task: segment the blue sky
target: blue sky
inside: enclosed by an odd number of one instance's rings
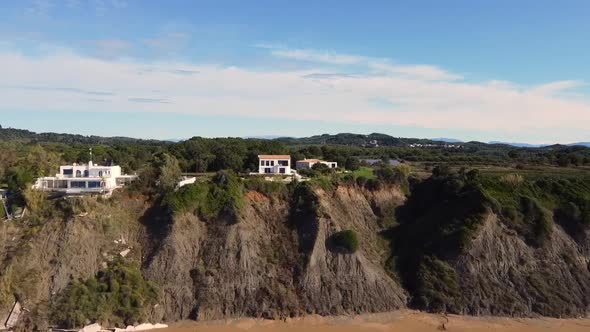
[[[248,1],[30,0],[0,1],[0,92],[0,124],[34,130],[156,138],[178,138],[198,136],[306,135],[343,132],[382,132],[397,136],[426,137],[452,137],[461,139],[518,141],[540,143],[590,141],[590,67],[587,62],[590,57],[590,1]]]

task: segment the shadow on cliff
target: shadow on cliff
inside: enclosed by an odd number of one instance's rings
[[[146,254],[143,260],[142,264],[144,267],[150,264],[150,263],[162,245],[165,238],[169,235],[173,221],[172,217],[166,209],[161,204],[162,199],[158,197],[139,219],[140,223],[145,227],[146,235],[146,242],[144,247],[146,250]]]

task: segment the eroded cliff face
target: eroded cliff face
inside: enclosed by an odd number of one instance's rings
[[[48,305],[72,280],[90,278],[125,249],[132,249],[124,259],[140,264],[142,275],[160,289],[160,302],[149,311],[149,320],[170,322],[185,319],[207,320],[243,316],[277,318],[308,314],[329,315],[388,311],[413,305],[414,289],[401,287],[401,270],[393,268],[392,258],[400,254],[383,233],[391,226],[395,208],[406,203],[406,197],[397,186],[391,185],[372,191],[353,185],[341,185],[332,190],[312,189],[314,213],[298,213],[292,197],[288,195],[268,195],[255,191],[246,191],[237,222],[229,222],[222,217],[204,220],[195,213],[185,212],[171,216],[158,202],[146,198],[122,195],[106,202],[89,200],[89,205],[60,217],[54,217],[33,228],[6,222],[0,235],[1,265],[0,284],[1,306],[4,311],[17,299],[29,310],[23,317],[21,325],[43,329],[47,327]],[[441,258],[453,275],[451,279],[437,278],[428,281],[442,296],[443,308],[458,313],[479,315],[554,316],[582,316],[590,311],[589,233],[578,235],[575,240],[554,223],[550,238],[543,246],[533,247],[514,231],[506,227],[489,209],[483,222],[477,226],[460,254]],[[355,253],[343,252],[330,243],[330,238],[341,230],[352,230],[358,235],[360,246]],[[449,282],[457,284],[452,293],[447,286]],[[411,244],[406,250],[419,250]],[[414,241],[422,241],[420,235]]]
[[[590,274],[589,267],[590,255],[587,242],[578,243],[565,233],[559,225],[554,225],[550,240],[539,248],[529,247],[521,237],[498,221],[497,215],[490,213],[486,218],[476,237],[466,249],[465,253],[459,256],[452,264],[459,274],[462,291],[462,311],[467,314],[484,315],[512,315],[523,316],[541,315],[559,317],[585,316],[590,308]]]
[[[18,220],[2,225],[3,233],[0,243],[3,248],[2,273],[0,274],[1,306],[4,315],[17,299],[27,311],[22,315],[20,323],[24,330],[47,328],[48,306],[51,300],[73,280],[90,278],[123,250],[131,249],[127,258],[138,260],[142,254],[142,225],[137,221],[147,206],[144,198],[120,197],[121,201],[114,203],[101,203],[91,200],[84,201],[84,207],[66,208],[69,212],[56,215],[35,225],[20,225]],[[55,204],[61,205],[62,201]]]
[[[342,187],[329,193],[320,189],[316,191],[319,202],[319,217],[296,221],[290,215],[290,202],[251,191],[246,194],[246,205],[242,208],[238,223],[230,224],[221,220],[203,221],[191,214],[184,214],[176,217],[169,233],[153,259],[145,264],[145,275],[164,288],[163,313],[163,320],[194,319],[217,319],[225,317],[248,316],[275,318],[312,313],[324,315],[383,311],[404,307],[406,300],[401,286],[382,268],[387,255],[387,244],[379,236],[379,216],[375,215],[370,205],[398,204],[404,198],[397,188],[390,188],[381,192],[369,192],[358,189]],[[362,248],[353,255],[330,250],[327,240],[333,233],[343,229],[353,229],[361,236]]]

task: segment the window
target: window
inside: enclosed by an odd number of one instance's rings
[[[100,188],[101,186],[101,182],[99,181],[89,181],[88,184],[88,188]]]
[[[280,167],[282,168],[279,169],[279,173],[283,174],[287,173],[286,172],[285,168]]]
[[[80,170],[77,170],[76,173],[76,177],[81,177],[82,174]]]
[[[270,166],[270,162],[271,161],[267,160],[264,162],[266,163],[265,166]]]
[[[280,166],[287,166],[289,165],[289,161],[287,160],[279,160],[278,163]]]
[[[89,171],[88,170],[84,170],[84,177],[89,177]]]
[[[275,162],[274,164],[274,160],[271,161],[271,166],[274,166]]]
[[[85,188],[86,186],[86,182],[84,181],[73,181],[70,183],[70,187],[73,188]]]
[[[63,169],[63,175],[73,175],[73,169]]]
[[[103,175],[103,171],[99,171],[98,174],[99,177],[102,177]]]
[[[260,161],[260,166],[265,166],[265,161],[263,160]]]
[[[264,173],[268,174],[272,173],[272,168],[267,167],[267,168],[264,169]]]

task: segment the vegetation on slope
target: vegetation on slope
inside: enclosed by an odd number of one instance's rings
[[[50,320],[59,326],[69,328],[79,327],[92,322],[99,322],[120,327],[143,322],[150,307],[157,303],[158,293],[155,286],[143,279],[138,266],[126,263],[121,260],[116,260],[105,270],[99,272],[94,278],[73,281],[57,298],[51,305]]]
[[[162,204],[173,214],[183,212],[190,212],[195,213],[207,220],[211,220],[215,218],[222,218],[232,223],[237,223],[240,209],[243,205],[243,185],[232,171],[220,171],[215,175],[211,181],[200,182],[184,186],[177,191],[170,192],[163,199]]]
[[[445,170],[437,169],[432,177],[422,182],[414,182],[407,203],[397,210],[397,220],[401,223],[391,231],[394,258],[395,264],[405,286],[413,295],[412,304],[420,309],[435,310],[456,310],[455,305],[460,293],[455,270],[446,261],[456,257],[471,240],[483,220],[483,216],[492,206],[492,202],[478,187],[475,173],[448,174]]]
[[[553,221],[559,223],[572,237],[577,238],[582,235],[582,230],[590,226],[590,178],[586,176],[544,176],[526,177],[516,174],[495,176],[481,176],[481,185],[484,191],[498,202],[501,219],[507,226],[515,230],[525,238],[530,245],[541,246],[550,235]]]
[[[343,230],[332,235],[329,240],[334,247],[339,249],[343,249],[344,251],[349,253],[353,253],[357,251],[359,246],[359,242],[357,234],[352,230]]]

